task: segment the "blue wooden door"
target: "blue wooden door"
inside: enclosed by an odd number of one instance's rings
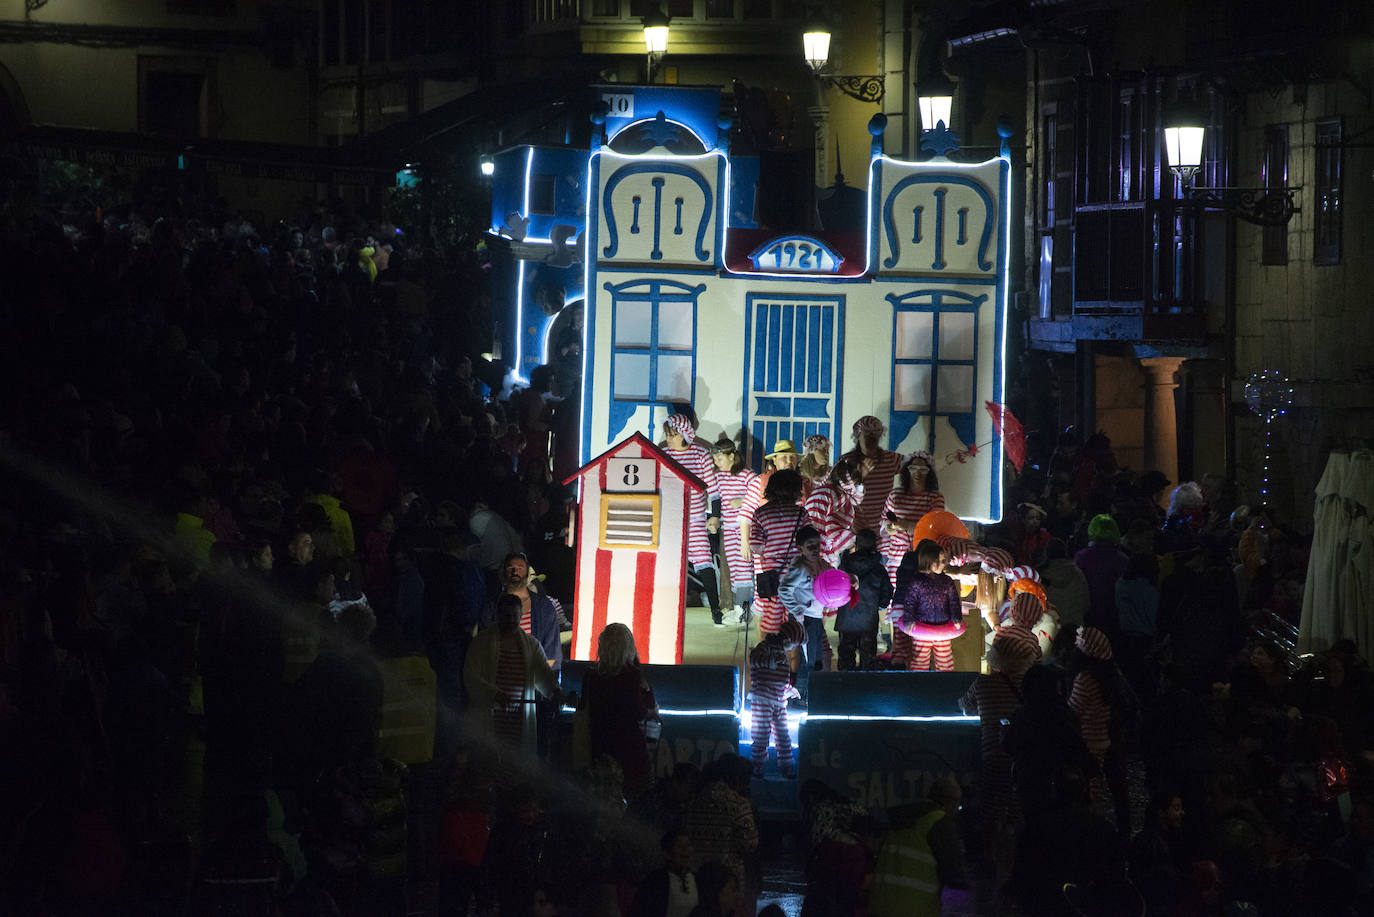
[[[843,300],[839,297],[771,297],[751,295],[747,302],[748,359],[746,365],[746,389],[744,425],[753,438],[752,465],[756,470],[762,467],[764,453],[770,452],[778,439],[790,439],[800,452],[803,439],[816,433],[831,437],[839,419],[841,364],[843,349]]]

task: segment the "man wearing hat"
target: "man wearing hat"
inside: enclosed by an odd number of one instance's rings
[[[709,537],[720,529],[719,511],[711,512],[712,504],[719,506],[720,497],[714,460],[709,449],[696,440],[696,430],[691,420],[686,414],[672,414],[663,424],[665,443],[664,452],[706,484],[708,493],[695,492],[690,496],[688,532],[688,561],[691,566],[690,574],[708,603],[715,626],[724,626],[719,597],[717,574]]]
[[[859,466],[864,490],[863,497],[856,510],[853,525],[855,532],[865,528],[880,532],[883,509],[894,484],[894,479],[900,469],[902,458],[900,454],[881,448],[880,443],[886,428],[877,416],[865,415],[853,423],[852,432],[854,447],[845,455]]]
[[[802,457],[791,440],[787,439],[776,440],[773,450],[765,455],[769,467],[765,473],[775,470],[783,470],[791,468],[798,468]]]

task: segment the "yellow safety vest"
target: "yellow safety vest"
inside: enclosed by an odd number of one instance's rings
[[[433,759],[436,722],[436,676],[428,660],[422,656],[412,655],[380,660],[384,691],[377,748],[379,755],[409,765],[427,762]]]
[[[932,827],[945,816],[944,810],[937,808],[919,818],[913,826],[889,832],[878,853],[869,899],[869,917],[935,917],[941,911],[941,889],[936,861],[929,844],[927,836]]]

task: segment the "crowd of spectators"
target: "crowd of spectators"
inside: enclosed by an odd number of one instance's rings
[[[544,367],[535,386],[513,388],[507,368],[493,361],[485,261],[480,247],[443,257],[410,245],[403,230],[319,206],[303,206],[298,220],[270,225],[230,213],[88,212],[10,240],[16,262],[3,281],[5,403],[0,413],[0,757],[0,913],[177,913],[172,903],[250,887],[306,913],[400,913],[417,880],[438,871],[441,813],[483,781],[452,781],[465,743],[463,665],[475,626],[492,622],[498,592],[537,593],[554,617],[553,646],[571,588],[566,491],[552,483],[548,448],[559,403],[553,371]],[[524,561],[523,583],[503,581],[508,559]],[[273,877],[255,884],[225,884],[243,872]]]
[[[489,628],[491,685],[502,677],[497,607],[550,625],[528,672],[559,668],[558,633],[572,610],[567,500],[550,454],[578,382],[546,366],[517,389],[491,351],[481,251],[441,259],[410,246],[397,227],[306,207],[295,222],[259,227],[240,216],[90,216],[13,241],[0,304],[6,393],[0,423],[0,912],[15,915],[214,912],[254,896],[268,914],[402,914],[433,888],[441,913],[748,914],[759,885],[759,822],[750,801],[752,764],[734,754],[660,778],[594,754],[574,778],[547,767],[552,706],[565,699],[551,683],[530,694],[533,727],[512,744],[470,727],[464,666],[479,628]],[[1132,892],[1156,915],[1219,915],[1243,902],[1261,915],[1373,914],[1373,688],[1361,648],[1343,642],[1319,658],[1292,657],[1307,542],[1265,508],[1246,509],[1220,476],[1173,488],[1163,475],[1118,469],[1107,437],[1066,435],[1010,487],[1011,517],[984,536],[1038,569],[1062,628],[1049,658],[1032,665],[1004,641],[999,669],[1012,673],[982,747],[1010,758],[996,818],[956,819],[964,788],[938,780],[925,803],[893,813],[889,835],[940,849],[940,882],[965,885],[954,823],[975,866],[999,874],[997,913],[1117,913]],[[877,826],[815,786],[807,800],[808,914],[859,914],[872,887],[892,890]],[[1150,795],[1147,806],[1125,804],[1127,776]],[[969,787],[970,812],[994,794]]]
[[[1374,913],[1367,891],[1374,882],[1368,824],[1374,745],[1369,729],[1374,686],[1360,647],[1343,640],[1319,655],[1295,654],[1309,541],[1265,508],[1240,505],[1231,484],[1216,474],[1174,486],[1163,474],[1119,468],[1104,433],[1081,440],[1069,430],[1046,461],[1034,464],[1011,486],[1010,502],[1018,510],[983,536],[1038,569],[1048,601],[1058,608],[1060,632],[1044,659],[1026,670],[1021,643],[995,641],[992,674],[980,677],[968,699],[984,726],[984,784],[975,806],[992,806],[969,829],[983,834],[969,849],[991,857],[999,912],[1179,915],[1228,914],[1297,915]],[[1005,762],[1016,806],[1005,807],[996,778],[999,759]]]

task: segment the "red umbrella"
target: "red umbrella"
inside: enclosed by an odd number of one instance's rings
[[[1006,453],[1019,474],[1025,462],[1027,446],[1027,438],[1021,423],[1010,410],[1003,405],[987,400],[985,407],[991,417],[995,432],[1002,437]]]

